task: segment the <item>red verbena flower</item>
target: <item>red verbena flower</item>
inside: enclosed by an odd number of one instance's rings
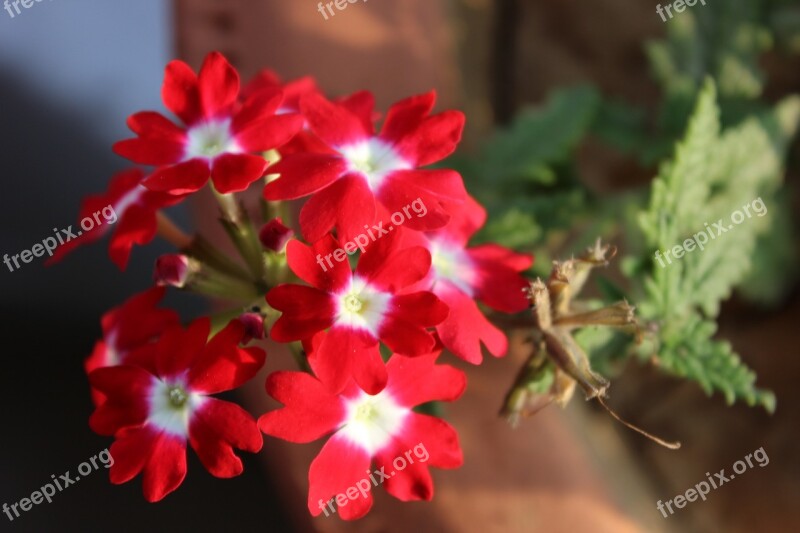
[[[180,327],[168,328],[151,348],[153,353],[149,367],[126,365],[96,369],[89,376],[91,384],[108,398],[93,412],[89,425],[99,434],[116,436],[110,451],[115,460],[110,470],[111,483],[123,484],[143,471],[143,489],[146,500],[153,502],[160,500],[179,486],[186,475],[186,446],[187,440],[211,475],[223,478],[237,476],[244,468],[232,448],[253,452],[261,450],[263,440],[253,417],[237,405],[208,396],[236,388],[254,376],[264,363],[265,353],[257,348],[239,348],[245,329],[240,320],[235,320],[208,341],[211,320],[204,318],[195,321],[185,331]]]
[[[264,174],[268,162],[259,153],[281,146],[292,138],[303,125],[303,118],[296,113],[276,114],[284,100],[281,89],[267,89],[254,92],[240,105],[237,100],[239,93],[239,75],[220,53],[214,52],[207,56],[198,76],[184,61],[173,61],[167,66],[162,92],[164,105],[183,121],[185,130],[157,112],[147,111],[134,114],[128,120],[128,126],[138,137],[116,143],[113,148],[116,153],[138,163],[158,167],[144,183],[149,189],[174,194],[192,193],[203,187],[210,178],[219,193],[241,192]]]
[[[284,99],[276,114],[301,113],[300,100],[307,95],[314,94],[321,94],[316,82],[312,77],[304,77],[286,82],[282,82],[279,76],[269,69],[263,69],[254,78],[243,87],[241,98],[245,99],[251,95],[264,90],[282,90],[284,94]],[[292,153],[313,152],[325,151],[327,146],[309,131],[307,122],[304,117],[302,130],[289,141],[281,147],[280,152],[282,156]]]
[[[293,442],[307,443],[333,433],[311,465],[309,472],[308,508],[313,516],[334,511],[332,499],[336,502],[341,518],[351,520],[364,516],[372,506],[372,489],[380,483],[392,495],[402,501],[431,500],[433,496],[433,485],[428,466],[448,469],[461,466],[463,459],[456,431],[441,419],[412,411],[414,407],[429,401],[453,401],[463,393],[466,383],[465,373],[450,366],[434,364],[438,353],[411,358],[394,354],[387,364],[388,379],[385,389],[374,395],[368,394],[352,383],[339,395],[332,394],[329,387],[309,374],[298,372],[276,372],[269,376],[266,383],[267,392],[285,407],[266,413],[258,421],[260,429],[266,434]],[[377,468],[373,473],[370,469],[373,463]]]
[[[112,309],[103,315],[101,322],[103,337],[97,341],[92,353],[85,361],[85,369],[88,374],[98,368],[128,364],[127,358],[134,351],[156,340],[164,330],[179,323],[179,316],[174,310],[157,308],[165,293],[165,287],[153,287],[128,299],[121,305]]]
[[[496,357],[506,354],[508,342],[505,334],[484,316],[476,303],[476,299],[497,311],[514,314],[528,308],[529,302],[523,291],[529,284],[519,273],[531,267],[533,259],[530,255],[517,253],[496,244],[488,244],[467,248],[467,243],[474,233],[486,222],[486,212],[480,204],[469,196],[464,205],[454,212],[450,223],[442,229],[429,233],[403,232],[405,246],[416,245],[424,246],[432,256],[432,268],[427,278],[410,290],[430,290],[446,303],[450,311],[449,316],[440,324],[436,326],[436,331],[445,347],[459,357],[473,364],[482,362],[481,343],[485,344],[490,353]]]
[[[303,96],[311,94],[321,94],[314,77],[307,76],[286,82],[283,82],[279,76],[273,71],[269,69],[262,69],[242,88],[241,97],[244,101],[249,97],[265,90],[271,91],[280,90],[284,92],[284,99],[276,113],[280,114],[300,112],[300,101]]]
[[[440,323],[447,315],[447,307],[430,292],[422,291],[399,295],[400,291],[424,278],[430,269],[430,255],[424,248],[416,247],[398,250],[392,237],[388,235],[377,241],[360,257],[355,272],[351,270],[344,251],[330,234],[312,247],[295,240],[286,247],[289,267],[310,286],[288,284],[275,287],[266,295],[267,303],[283,313],[272,327],[269,337],[279,342],[306,340],[309,362],[316,373],[337,392],[343,389],[350,377],[354,378],[361,388],[373,394],[384,388],[387,377],[385,366],[379,352],[379,341],[383,342],[394,351],[410,355],[428,354],[435,346],[435,338],[425,329]]]
[[[82,203],[80,211],[80,220],[91,219],[95,224],[90,231],[75,231],[75,237],[68,240],[58,248],[46,264],[51,264],[60,260],[68,253],[81,245],[91,243],[98,240],[111,231],[112,235],[109,245],[109,257],[123,271],[126,267],[134,244],[143,245],[153,240],[157,231],[157,213],[160,209],[174,205],[183,198],[149,190],[142,185],[144,174],[140,169],[134,168],[118,173],[112,177],[108,190],[104,194],[87,197]]]
[[[452,153],[460,139],[464,124],[464,115],[456,111],[447,111],[430,116],[435,100],[434,92],[406,99],[392,106],[378,135],[374,128],[374,101],[371,94],[362,91],[344,102],[331,102],[316,94],[308,95],[301,100],[301,107],[310,129],[329,148],[323,153],[300,153],[287,155],[269,171],[281,176],[264,186],[264,197],[269,200],[287,200],[311,195],[300,213],[300,226],[305,239],[314,243],[334,228],[342,242],[350,241],[376,220],[381,211],[397,212],[415,199],[420,199],[430,210],[425,217],[407,221],[410,228],[417,230],[432,230],[447,224],[451,206],[462,201],[466,193],[459,173],[447,169],[423,170],[419,168],[439,161]]]

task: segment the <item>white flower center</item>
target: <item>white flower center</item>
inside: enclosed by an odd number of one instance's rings
[[[114,207],[114,211],[118,217],[122,216],[130,206],[139,202],[142,196],[147,190],[143,185],[138,184],[118,200]]]
[[[373,191],[378,191],[385,177],[393,171],[409,169],[413,166],[401,157],[392,146],[376,138],[371,138],[356,144],[343,147],[339,150],[350,163],[350,170],[361,173],[366,179],[369,186]]]
[[[411,412],[408,408],[398,405],[385,389],[374,397],[362,392],[358,397],[351,400],[346,405],[347,413],[344,424],[340,432],[348,440],[361,447],[371,455],[388,444],[391,438],[401,432],[405,417]]]
[[[200,158],[211,159],[223,153],[239,153],[242,151],[235,141],[230,130],[231,119],[223,119],[221,120],[212,120],[198,124],[189,130],[187,134],[186,155],[185,159]]]
[[[336,295],[337,305],[336,325],[366,330],[376,337],[385,312],[393,295],[378,290],[368,285],[366,281],[358,277],[353,277],[348,288]]]
[[[182,380],[166,381],[154,378],[149,398],[150,410],[148,421],[166,432],[183,437],[188,435],[189,423],[193,413],[205,400],[204,396],[190,391]]]
[[[448,281],[454,285],[460,290],[472,298],[474,292],[473,288],[475,279],[474,268],[471,260],[463,249],[440,241],[431,241],[431,245],[430,249],[432,260],[432,266],[436,281],[443,280]]]

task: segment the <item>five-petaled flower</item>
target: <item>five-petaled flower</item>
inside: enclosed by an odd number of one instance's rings
[[[106,193],[87,197],[82,203],[79,219],[91,218],[92,214],[111,206],[117,218],[114,224],[104,224],[70,239],[57,248],[52,258],[48,259],[47,264],[55,263],[77,247],[98,240],[108,233],[112,232],[109,244],[109,257],[121,270],[125,270],[134,244],[145,245],[155,238],[157,230],[157,214],[160,209],[171,206],[181,201],[183,197],[149,190],[142,185],[145,175],[140,169],[134,168],[114,174]]]
[[[152,502],[160,500],[179,486],[186,475],[186,446],[187,440],[207,470],[214,476],[225,478],[239,475],[244,467],[232,448],[253,452],[261,450],[263,440],[253,417],[237,405],[208,396],[236,388],[255,375],[264,363],[265,353],[258,348],[240,348],[245,329],[240,320],[233,320],[209,341],[210,320],[205,318],[194,322],[185,330],[178,326],[166,330],[155,344],[150,345],[152,357],[140,357],[140,366],[124,365],[95,369],[89,376],[91,385],[107,397],[90,418],[91,428],[99,434],[116,436],[109,453],[116,459],[110,470],[111,483],[123,484],[143,471],[143,487],[145,498]]]
[[[430,269],[430,254],[422,247],[397,249],[397,240],[387,236],[373,244],[360,258],[354,273],[347,262],[336,262],[325,272],[317,261],[340,247],[337,240],[328,235],[312,247],[292,240],[286,249],[290,268],[312,287],[292,284],[280,285],[269,291],[266,300],[272,307],[283,312],[270,331],[270,337],[279,342],[305,340],[309,363],[314,370],[335,392],[341,391],[351,377],[367,392],[375,394],[386,385],[387,372],[379,350],[380,340],[396,352],[412,355],[428,354],[436,344],[435,337],[425,329],[434,326],[446,318],[448,309],[436,296],[426,291],[398,294],[405,288],[424,278]]]
[[[496,357],[506,354],[508,343],[506,335],[486,318],[476,304],[476,299],[486,304],[489,308],[506,313],[518,313],[528,308],[529,302],[523,290],[528,287],[528,281],[520,274],[531,266],[533,259],[531,255],[518,253],[498,245],[489,243],[467,249],[467,243],[474,233],[486,222],[486,210],[469,196],[462,209],[458,210],[447,226],[434,232],[403,232],[403,240],[406,246],[415,245],[424,246],[431,254],[432,266],[429,276],[413,288],[417,290],[430,290],[446,303],[450,311],[449,316],[440,324],[436,326],[436,330],[445,347],[459,357],[473,364],[479,364],[482,360],[481,343],[485,344],[489,352]]]
[[[395,104],[389,111],[380,133],[376,135],[374,128],[374,102],[370,93],[362,92],[344,102],[333,103],[319,95],[311,94],[302,99],[300,105],[311,131],[329,147],[326,152],[288,154],[269,171],[281,176],[264,187],[264,197],[269,200],[286,200],[312,195],[299,214],[302,234],[310,242],[315,242],[334,228],[342,242],[350,241],[378,218],[401,209],[418,197],[429,209],[427,216],[407,221],[408,226],[416,230],[431,230],[444,226],[449,219],[451,211],[462,202],[466,194],[461,177],[457,172],[447,169],[419,169],[438,161],[451,154],[460,140],[464,124],[464,115],[456,111],[447,111],[434,115],[429,115],[435,103],[435,92],[412,97]]]
[[[239,103],[239,74],[220,53],[214,52],[207,56],[198,76],[183,61],[173,61],[167,66],[162,95],[165,106],[184,122],[185,130],[157,112],[143,111],[130,116],[127,124],[138,137],[117,142],[113,147],[116,153],[137,163],[159,167],[143,182],[148,189],[176,194],[185,194],[199,190],[210,178],[219,194],[242,191],[264,174],[268,163],[260,153],[279,147],[287,142],[302,128],[303,118],[297,113],[276,114],[283,100],[283,92],[279,89],[266,89],[253,92],[243,103]]]
[[[467,381],[463,372],[447,365],[435,365],[437,353],[410,358],[395,353],[387,363],[388,379],[385,389],[371,396],[352,383],[340,394],[333,394],[323,382],[306,373],[296,372],[276,372],[269,376],[266,384],[267,392],[285,406],[261,416],[258,422],[260,429],[268,435],[299,443],[311,442],[328,434],[334,433],[312,463],[309,472],[308,510],[315,516],[319,515],[331,498],[342,494],[370,475],[370,465],[374,462],[386,490],[401,501],[430,500],[433,496],[433,484],[427,465],[445,469],[460,467],[463,461],[456,431],[441,419],[412,411],[414,407],[430,401],[454,401],[463,393]],[[368,513],[373,501],[370,485],[370,491],[339,503],[339,514],[344,519],[357,519]],[[395,470],[395,460],[421,442],[429,454],[428,462],[408,464],[403,470]]]
[[[98,368],[127,364],[138,359],[136,352],[141,348],[155,341],[164,330],[179,323],[179,317],[175,311],[156,307],[165,294],[165,287],[154,287],[144,292],[134,295],[119,306],[105,313],[101,320],[103,337],[96,342],[92,354],[84,361],[87,374]],[[92,396],[97,406],[103,401],[104,395],[93,389]]]

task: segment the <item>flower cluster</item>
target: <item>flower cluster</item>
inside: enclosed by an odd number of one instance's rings
[[[326,98],[310,77],[286,83],[267,70],[240,89],[239,75],[220,53],[208,55],[198,74],[180,60],[167,65],[162,100],[178,123],[152,110],[135,113],[127,122],[135,137],[115,143],[114,152],[140,165],[113,178],[108,193],[85,201],[84,211],[99,202],[113,206],[120,218],[110,244],[111,259],[124,270],[133,244],[146,244],[158,235],[175,245],[178,250],[157,260],[154,286],[102,317],[103,335],[86,363],[96,409],[89,422],[95,432],[114,437],[111,482],[124,483],[142,472],[145,498],[155,502],[177,488],[185,477],[187,443],[212,475],[231,478],[243,470],[235,449],[257,453],[262,448],[262,433],[293,442],[308,442],[331,435],[309,469],[308,508],[316,517],[335,499],[342,519],[356,519],[370,511],[373,494],[338,498],[374,465],[384,473],[402,452],[421,445],[431,456],[387,476],[383,487],[400,500],[430,500],[434,493],[428,467],[455,468],[463,462],[457,432],[447,423],[418,409],[423,403],[456,400],[467,386],[464,373],[437,360],[444,349],[469,363],[480,364],[484,345],[493,356],[502,356],[508,347],[505,335],[487,319],[478,302],[495,311],[513,313],[527,308],[525,271],[533,259],[490,243],[470,248],[467,242],[486,220],[485,210],[466,192],[461,176],[455,170],[426,168],[452,154],[460,140],[465,118],[459,111],[434,112],[435,92],[410,97],[391,106],[382,121],[370,92],[361,92],[334,100]],[[267,336],[295,354],[301,370],[274,373],[267,378],[266,391],[283,406],[256,419],[236,404],[213,398],[214,394],[234,389],[254,377],[264,364],[266,352],[252,345]],[[162,212],[206,187],[219,202],[222,223],[240,257],[223,252],[200,235],[187,235]],[[184,329],[176,313],[158,306],[169,286],[234,301],[233,312],[196,319]],[[255,185],[262,188],[262,227],[235,195]],[[305,198],[295,229],[288,200]],[[357,248],[349,245],[367,231],[372,239]],[[405,208],[406,220],[395,227],[390,221]],[[320,258],[334,254],[338,259],[321,269]],[[424,208],[409,216],[411,204]]]

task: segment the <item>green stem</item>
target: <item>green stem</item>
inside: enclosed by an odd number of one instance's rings
[[[182,251],[215,269],[236,278],[243,280],[252,281],[252,276],[243,268],[237,263],[203,237],[198,234],[187,247]]]
[[[253,275],[260,289],[266,289],[266,266],[264,253],[253,224],[245,211],[232,195],[222,195],[212,188],[222,210],[223,216],[220,220],[226,231]]]

